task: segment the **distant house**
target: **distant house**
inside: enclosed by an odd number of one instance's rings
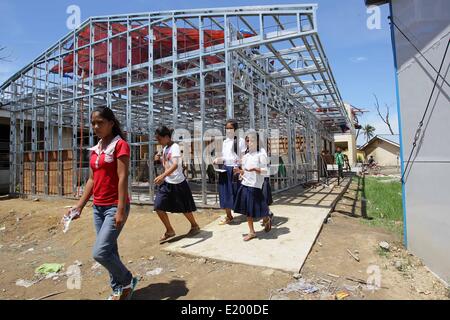
[[[366,163],[371,156],[373,156],[375,160],[378,165],[387,167],[398,166],[400,165],[400,152],[399,135],[377,135],[365,144],[359,148],[359,151],[364,153],[364,159]]]

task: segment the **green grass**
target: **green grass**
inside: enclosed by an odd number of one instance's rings
[[[379,247],[377,247],[377,252],[379,255],[380,256],[385,257],[389,257],[389,252]]]
[[[366,198],[366,202],[367,216],[372,220],[364,220],[370,225],[383,227],[400,235],[403,233],[403,221],[402,198],[401,181],[394,181],[382,182],[382,180],[392,180],[392,178],[385,178],[367,177],[366,175],[364,183],[364,189],[362,196]]]

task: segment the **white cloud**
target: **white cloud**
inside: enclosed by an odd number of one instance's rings
[[[354,63],[359,63],[364,62],[368,60],[368,58],[363,56],[358,56],[360,57],[352,57],[351,56],[350,61]]]

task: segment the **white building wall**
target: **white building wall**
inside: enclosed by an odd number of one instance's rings
[[[450,118],[450,88],[439,79],[422,132],[422,137],[413,156],[414,162],[411,167],[411,171],[406,173],[404,189],[404,201],[406,217],[407,246],[410,251],[421,257],[429,268],[446,282],[450,284],[450,188],[448,182],[450,178],[450,146],[447,141]],[[397,67],[403,161],[408,159],[417,127],[426,107],[437,74],[396,29],[395,34],[395,47]],[[434,67],[438,70],[450,35],[450,0],[392,0],[392,14],[396,23],[410,38]],[[450,52],[446,57],[442,74],[450,83]]]

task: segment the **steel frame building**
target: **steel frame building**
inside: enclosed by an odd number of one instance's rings
[[[186,10],[94,17],[86,21],[1,85],[0,96],[2,108],[10,111],[10,193],[73,196],[88,176],[88,147],[96,142],[88,117],[96,106],[109,106],[121,121],[132,149],[130,184],[133,200],[138,202],[151,201],[153,197],[154,164],[151,159],[157,146],[152,133],[159,124],[200,132],[199,144],[202,154],[208,141],[202,137],[205,130],[215,128],[222,132],[226,118],[237,118],[243,128],[280,129],[279,150],[288,174],[272,176],[273,187],[278,191],[311,180],[317,167],[317,154],[323,148],[332,149],[333,133],[353,129],[318,35],[316,10],[318,5],[311,4]],[[190,166],[192,184],[197,184],[198,201],[211,204],[210,195],[216,193],[207,181],[207,164],[201,160],[198,168]]]

